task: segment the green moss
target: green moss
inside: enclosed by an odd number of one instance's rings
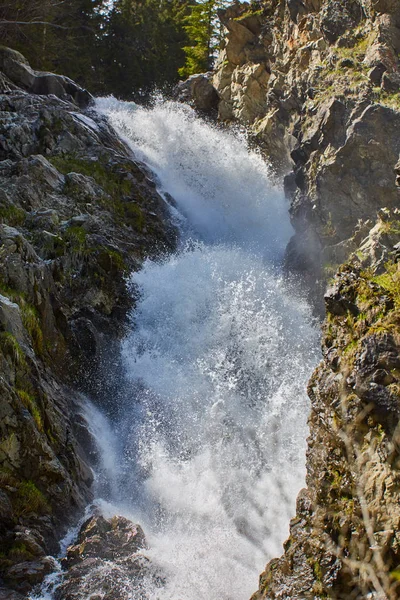
[[[0,332],[0,349],[3,351],[4,355],[10,357],[15,364],[19,366],[25,366],[26,364],[25,357],[24,353],[14,335],[8,332]]]
[[[15,487],[19,484],[18,480],[12,472],[8,468],[1,466],[0,469],[0,488],[3,487],[3,488],[7,486],[14,487]]]
[[[8,558],[15,562],[20,562],[32,560],[34,556],[29,550],[26,545],[22,542],[16,541],[7,553],[7,558]]]
[[[83,159],[74,154],[54,156],[50,160],[52,163],[61,173],[66,174],[72,172],[76,172],[86,176],[92,177],[96,182],[101,187],[114,199],[120,200],[123,196],[128,195],[132,192],[132,182],[126,178],[127,172],[116,172],[107,164],[105,160],[101,158],[96,161],[91,161]]]
[[[16,495],[13,501],[13,506],[16,516],[23,516],[31,513],[42,514],[46,514],[50,512],[50,508],[45,496],[36,486],[32,481],[26,481],[21,483],[18,487]]]
[[[143,232],[145,221],[143,210],[137,205],[132,203],[126,203],[123,207],[124,216],[127,218],[128,224],[132,225],[136,229]]]
[[[17,390],[17,393],[21,401],[25,407],[31,414],[35,422],[36,426],[39,431],[43,432],[43,420],[41,412],[38,406],[37,402],[34,397],[24,390]]]
[[[339,489],[341,486],[343,477],[338,470],[334,470],[331,474],[331,487],[335,489]]]
[[[0,206],[0,223],[6,224],[10,226],[21,226],[24,222],[26,218],[26,214],[24,210],[20,208],[13,205],[6,206]]]
[[[27,303],[23,303],[21,307],[22,319],[23,323],[29,334],[33,342],[34,347],[35,351],[39,356],[43,355],[44,349],[43,339],[43,335],[40,324],[36,309],[31,305]]]
[[[115,250],[104,247],[104,250],[110,258],[111,262],[117,271],[122,273],[126,273],[128,270],[128,268],[121,254]]]
[[[373,89],[375,102],[376,101],[383,105],[396,110],[400,110],[400,93],[390,93],[383,90],[379,87],[374,87]]]
[[[119,219],[120,223],[133,227],[139,231],[143,230],[145,222],[145,214],[138,204],[131,201],[134,193],[137,201],[141,203],[145,203],[145,199],[141,194],[138,189],[135,189],[132,181],[129,177],[133,176],[140,179],[143,175],[135,165],[127,164],[118,165],[120,170],[116,171],[102,158],[95,162],[85,160],[80,158],[75,155],[61,155],[52,158],[51,161],[58,170],[63,173],[76,172],[92,177],[101,188],[111,197],[111,201],[108,197],[98,198],[98,203],[108,210],[112,211]]]
[[[0,274],[0,293],[5,296],[9,298],[12,302],[19,303],[21,299],[25,299],[25,294],[16,290],[12,288],[4,282]]]
[[[400,308],[400,274],[399,263],[395,263],[392,261],[388,261],[385,265],[386,272],[380,275],[373,277],[372,281],[379,286],[388,292],[392,298],[395,304],[396,308]]]
[[[390,572],[390,577],[394,580],[396,581],[400,581],[400,569],[397,569]]]
[[[254,10],[249,10],[244,13],[238,17],[237,17],[232,20],[239,22],[243,21],[249,18],[250,17],[256,16],[260,16],[261,17],[264,13],[265,12],[261,9],[258,9]]]

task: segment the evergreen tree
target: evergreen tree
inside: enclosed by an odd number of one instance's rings
[[[101,8],[106,4],[106,0],[20,0],[16,1],[0,0],[0,32],[3,44],[8,45],[21,52],[25,55],[33,67],[40,70],[49,70],[65,74],[76,80],[83,85],[89,86],[94,79],[92,66],[96,60],[96,49],[98,45],[100,25],[102,17]]]
[[[184,27],[189,39],[189,44],[184,47],[186,57],[186,61],[183,67],[179,71],[180,76],[184,78],[196,73],[200,73],[208,71],[212,68],[216,53],[221,41],[221,25],[217,16],[217,11],[222,5],[222,0],[202,0],[192,5],[190,13],[185,19],[185,23]]]
[[[187,13],[187,0],[117,0],[109,14],[105,32],[104,57],[105,88],[122,98],[137,97],[141,94],[146,96],[154,87],[161,88],[176,82],[178,78],[178,68],[185,62],[183,48],[187,40],[182,21]]]
[[[2,43],[22,52],[35,69],[52,71],[67,75],[95,94],[113,94],[124,99],[146,97],[154,88],[167,89],[178,81],[179,76],[207,70],[211,67],[216,45],[216,13],[218,0],[143,0],[41,0],[0,0],[0,32]]]

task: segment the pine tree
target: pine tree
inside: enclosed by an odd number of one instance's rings
[[[221,34],[220,25],[217,15],[218,8],[222,6],[221,0],[202,0],[192,5],[190,13],[186,18],[184,27],[189,39],[189,44],[184,47],[186,58],[185,65],[179,71],[179,75],[184,78],[196,73],[200,73],[208,71],[212,68],[217,49],[219,48]]]
[[[116,95],[123,98],[146,96],[155,88],[163,88],[176,82],[178,78],[178,69],[185,61],[183,47],[187,41],[183,20],[187,13],[187,0],[117,0],[109,14],[105,34],[104,70],[105,70],[105,86]]]

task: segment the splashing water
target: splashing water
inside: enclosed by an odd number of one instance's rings
[[[169,193],[177,201],[174,211],[182,233],[181,247],[176,254],[159,262],[146,262],[142,271],[132,276],[132,283],[141,294],[132,318],[132,328],[121,349],[132,396],[124,408],[124,419],[116,423],[118,463],[108,467],[114,478],[110,499],[126,516],[132,516],[144,525],[151,548],[149,556],[165,575],[165,586],[154,590],[149,582],[148,597],[166,600],[246,600],[256,588],[259,574],[268,559],[280,554],[297,493],[304,481],[304,456],[308,407],[305,384],[318,357],[316,332],[312,325],[309,308],[293,287],[283,281],[279,268],[291,231],[284,195],[271,185],[267,166],[258,154],[249,150],[243,137],[214,128],[196,117],[190,108],[172,103],[159,103],[150,110],[111,99],[98,100],[97,107],[129,144],[136,155],[157,175],[160,193]],[[97,440],[109,447],[111,436],[107,428],[104,441],[98,427]]]

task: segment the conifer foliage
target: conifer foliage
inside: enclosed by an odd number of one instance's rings
[[[137,99],[148,96],[153,89],[165,90],[175,84],[179,78],[211,69],[219,39],[216,11],[221,0],[0,0],[0,36],[2,43],[22,52],[30,62],[33,68],[61,73],[70,77],[96,95],[112,94],[123,99]]]
[[[179,69],[179,74],[184,78],[196,73],[200,73],[208,71],[212,68],[216,53],[220,45],[222,33],[221,26],[217,16],[217,11],[222,5],[221,0],[201,0],[191,6],[189,13],[184,20],[184,26],[189,42],[184,48],[186,59],[184,66]]]

